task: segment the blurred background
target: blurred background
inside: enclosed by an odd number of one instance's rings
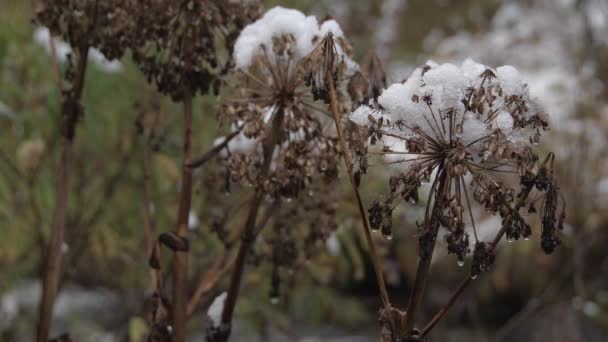
[[[432,333],[430,341],[608,341],[608,61],[608,0],[531,0],[509,1],[487,0],[302,0],[294,1],[266,1],[267,8],[276,5],[295,8],[322,18],[329,14],[339,22],[355,48],[355,58],[360,61],[373,49],[384,63],[390,83],[401,81],[416,67],[429,60],[459,63],[468,56],[489,66],[513,65],[523,73],[533,95],[550,115],[551,127],[540,148],[557,153],[560,186],[569,205],[562,246],[549,257],[540,248],[538,224],[532,240],[500,244],[495,270],[478,278]],[[153,108],[161,113],[162,138],[152,159],[152,181],[154,214],[158,231],[173,230],[177,212],[180,171],[180,108],[158,96],[128,58],[110,63],[95,54],[87,75],[84,97],[86,114],[78,126],[67,228],[65,276],[55,308],[54,335],[68,330],[77,341],[140,341],[146,330],[141,311],[149,283],[143,231],[142,182],[142,139],[134,125],[141,112]],[[40,288],[41,252],[49,234],[59,150],[59,95],[51,66],[47,37],[31,23],[34,2],[19,0],[0,0],[0,342],[31,340]],[[338,230],[328,239],[325,253],[312,256],[299,273],[289,276],[280,303],[274,304],[268,299],[270,264],[261,262],[249,267],[237,309],[234,341],[378,341],[377,311],[380,305],[375,280],[345,177],[341,188],[323,190],[340,196]],[[396,211],[393,240],[377,236],[394,305],[405,308],[416,266],[415,217],[424,207],[407,205]],[[198,173],[189,225],[192,233],[192,285],[223,247],[211,229],[215,211],[224,204],[237,201],[238,193],[218,199],[208,181],[215,170],[212,166]],[[468,271],[458,266],[454,255],[436,254],[422,314],[428,320],[444,304]],[[202,154],[225,129],[216,122],[213,96],[196,99],[194,150]],[[371,168],[362,189],[367,203],[387,190],[388,177],[397,168]],[[202,340],[206,317],[204,309],[189,322],[193,340]],[[489,218],[478,225],[487,240],[498,228],[498,220]]]

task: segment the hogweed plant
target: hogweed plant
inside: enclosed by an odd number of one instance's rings
[[[368,211],[372,229],[381,231],[385,237],[391,238],[393,233],[392,214],[399,202],[418,204],[422,185],[429,182],[430,189],[425,199],[425,214],[417,224],[418,255],[419,261],[413,288],[407,308],[401,322],[389,322],[394,318],[385,312],[382,321],[391,323],[383,327],[383,339],[387,341],[416,340],[424,338],[473,279],[491,268],[495,258],[495,248],[504,235],[509,242],[520,238],[529,239],[532,234],[529,214],[538,213],[541,221],[541,248],[549,254],[561,243],[557,232],[563,228],[565,216],[565,204],[553,175],[553,153],[541,159],[535,148],[540,139],[541,132],[548,129],[548,118],[530,98],[527,86],[516,69],[510,66],[504,66],[493,69],[468,59],[460,65],[427,63],[424,67],[416,69],[405,82],[391,85],[375,100],[351,113],[351,120],[367,129],[370,145],[379,147],[369,152],[370,157],[376,155],[400,167],[400,173],[390,177],[388,194],[381,199],[373,201]],[[456,256],[458,266],[463,266],[466,255],[473,254],[469,275],[447,304],[422,331],[418,330],[420,322],[417,316],[421,304],[437,239],[445,240],[448,253]],[[480,204],[490,215],[499,215],[502,223],[492,241],[480,241],[475,223],[480,219],[474,203]],[[399,327],[397,332],[390,330],[394,327]]]
[[[272,8],[261,17],[259,1],[170,0],[134,1],[63,0],[42,2],[36,20],[69,43],[75,52],[76,64],[69,63],[65,82],[57,77],[62,96],[61,134],[63,143],[50,239],[48,244],[36,340],[48,341],[53,305],[61,275],[61,253],[67,210],[68,180],[76,124],[83,113],[81,100],[89,48],[97,48],[109,59],[121,58],[128,49],[138,67],[159,92],[183,104],[182,164],[177,229],[154,236],[154,219],[150,211],[150,145],[157,138],[159,106],[145,107],[137,122],[146,141],[143,159],[143,196],[145,236],[153,293],[144,304],[149,329],[148,341],[186,341],[186,321],[217,288],[223,274],[231,272],[227,292],[215,298],[209,312],[212,322],[207,331],[207,341],[224,342],[230,338],[233,316],[247,261],[257,259],[271,262],[270,295],[272,302],[281,298],[281,269],[297,270],[337,228],[335,194],[319,195],[324,189],[337,187],[339,158],[343,159],[363,227],[382,302],[380,313],[381,341],[422,341],[475,278],[492,267],[498,242],[505,236],[510,241],[532,236],[530,215],[538,212],[541,224],[541,248],[549,254],[561,243],[558,234],[565,221],[565,203],[554,176],[552,152],[542,157],[536,147],[549,120],[530,98],[527,86],[513,66],[490,68],[468,59],[460,65],[429,63],[415,70],[406,81],[386,87],[386,75],[377,56],[369,54],[361,68],[352,58],[352,49],[336,20],[323,20],[281,7]],[[244,207],[248,209],[242,229],[226,230],[227,216],[212,225],[226,247],[204,274],[195,292],[188,301],[188,225],[193,188],[193,171],[211,160],[219,160],[227,176],[225,191],[235,184],[253,189]],[[393,212],[400,202],[425,204],[424,216],[417,222],[418,268],[407,308],[400,312],[390,301],[372,231],[378,231],[389,240],[393,235]],[[442,239],[460,267],[470,255],[472,259],[470,272],[443,308],[424,326],[418,317],[437,239]],[[216,140],[214,147],[195,160],[191,154],[193,98],[213,90],[220,97],[219,121],[227,124],[232,132]],[[400,168],[400,172],[389,179],[389,192],[366,209],[359,188],[372,157]],[[481,219],[479,207],[502,220],[493,241],[481,241],[475,222]],[[160,256],[161,244],[174,252],[172,267],[172,296],[165,295]]]
[[[99,27],[112,27],[107,20],[113,16],[125,18],[119,1],[76,1],[72,0],[52,1],[44,1],[38,3],[35,22],[46,27],[50,30],[50,44],[53,58],[52,62],[61,98],[61,112],[60,133],[62,142],[61,157],[57,172],[57,186],[55,190],[53,217],[50,227],[50,237],[45,251],[42,287],[42,293],[40,301],[36,333],[38,342],[48,342],[55,298],[59,289],[62,273],[62,245],[64,244],[69,184],[77,122],[84,116],[84,109],[81,103],[81,99],[84,87],[89,50],[92,47],[99,47],[111,58],[120,57],[124,52],[124,47],[113,45],[116,32],[109,29],[99,31]],[[71,46],[73,51],[68,57],[68,66],[65,72],[65,80],[61,79],[52,35],[60,36]]]
[[[246,259],[259,233],[256,225],[259,209],[266,203],[294,202],[315,209],[307,215],[332,216],[335,211],[322,204],[322,199],[315,197],[313,188],[317,184],[329,184],[337,178],[337,161],[341,152],[335,132],[332,129],[332,116],[323,104],[315,104],[315,100],[322,99],[329,103],[330,91],[325,86],[326,74],[337,84],[357,70],[359,66],[349,58],[350,49],[337,22],[329,20],[319,23],[315,17],[308,17],[296,10],[275,7],[266,12],[259,20],[245,27],[236,41],[234,52],[235,68],[234,77],[227,80],[227,96],[220,113],[221,119],[230,123],[234,133],[217,141],[218,146],[223,148],[231,180],[255,188],[244,227],[241,233],[241,242],[219,324],[209,329],[208,339],[212,341],[224,341],[229,337],[233,313],[240,287]],[[281,219],[287,208],[277,214],[272,238],[273,272],[273,298],[278,296],[278,266],[294,266],[296,244]],[[316,227],[306,234],[310,244],[328,237],[328,232]],[[343,108],[350,108],[350,98],[344,89],[339,100]],[[331,54],[324,53],[328,46],[332,49]],[[340,43],[334,46],[334,40]]]
[[[205,94],[213,88],[217,91],[218,79],[227,69],[229,59],[225,57],[223,63],[221,54],[230,55],[235,37],[244,25],[257,16],[259,8],[258,1],[236,1],[226,2],[207,0],[162,1],[162,0],[141,3],[137,13],[133,13],[138,24],[132,43],[133,58],[151,83],[155,84],[159,92],[169,95],[174,101],[183,103],[183,163],[177,226],[175,233],[160,234],[158,241],[174,251],[172,277],[171,320],[162,319],[158,322],[152,322],[154,339],[163,340],[171,337],[171,341],[185,341],[188,312],[188,221],[192,197],[192,179],[193,175],[191,142],[192,134],[193,99],[198,93]],[[151,267],[160,268],[156,254],[151,260]],[[160,311],[163,301],[160,299],[155,301]],[[162,294],[154,293],[155,298],[162,298]]]

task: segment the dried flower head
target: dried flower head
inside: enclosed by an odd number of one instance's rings
[[[44,0],[39,2],[36,14],[37,22],[47,27],[56,35],[60,36],[73,47],[96,47],[109,59],[119,59],[131,45],[132,37],[137,28],[137,24],[132,15],[137,12],[138,1],[132,0],[107,0],[103,1],[87,0]]]
[[[230,58],[221,59],[221,50],[228,56],[231,54],[235,38],[243,27],[259,15],[260,7],[259,1],[178,0],[180,1],[154,0],[141,3],[136,14],[137,30],[133,44],[135,60],[150,81],[156,84],[160,92],[168,94],[177,102],[186,94],[206,93],[212,86],[217,86],[217,76],[225,72]]]
[[[473,276],[488,269],[493,261],[493,244],[479,241],[475,225],[474,201],[483,205],[487,211],[500,216],[507,239],[527,238],[532,234],[531,227],[520,213],[520,209],[542,200],[542,247],[548,254],[560,243],[555,231],[563,224],[564,203],[553,176],[553,154],[541,162],[533,148],[548,125],[546,114],[539,112],[529,98],[527,86],[515,68],[508,66],[492,69],[467,59],[460,67],[450,64],[437,65],[431,62],[415,71],[406,82],[393,84],[368,106],[362,106],[350,115],[352,121],[367,128],[371,145],[382,144],[381,154],[391,163],[403,165],[402,172],[390,178],[390,192],[385,199],[373,203],[369,213],[372,227],[382,230],[385,236],[390,236],[390,214],[400,199],[413,203],[418,202],[420,189],[423,183],[431,182],[423,222],[418,226],[419,254],[423,260],[431,257],[440,228],[445,230],[444,238],[448,246],[448,252],[456,255],[460,265],[470,251],[469,230],[474,233],[474,255]],[[519,191],[508,185],[519,178]],[[537,197],[530,196],[533,191],[539,192]]]
[[[331,129],[331,119],[326,109],[313,103],[312,97],[305,84],[304,66],[310,62],[309,56],[319,42],[331,31],[337,40],[343,34],[335,21],[329,20],[319,24],[315,17],[307,17],[299,11],[277,7],[266,12],[263,17],[243,29],[235,44],[234,56],[236,67],[235,77],[228,80],[226,101],[222,107],[221,118],[230,122],[234,131],[240,131],[225,147],[233,180],[252,185],[263,185],[267,193],[275,197],[280,196],[291,198],[296,196],[316,179],[321,178],[327,182],[336,178],[339,150],[336,138]],[[265,175],[263,164],[269,162],[270,174]],[[216,143],[223,143],[226,138],[220,138]]]
[[[280,271],[287,271],[291,274],[298,274],[298,269],[302,267],[307,260],[313,259],[317,256],[328,252],[327,241],[331,235],[337,228],[336,215],[338,202],[335,194],[324,194],[325,185],[319,184],[313,184],[308,190],[306,194],[299,197],[297,201],[284,202],[274,215],[271,229],[264,231],[261,238],[257,240],[255,254],[268,261],[272,266],[272,275],[270,281],[270,291],[269,295],[271,302],[276,302],[283,295],[280,289],[284,276]]]

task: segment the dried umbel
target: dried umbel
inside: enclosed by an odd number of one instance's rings
[[[315,17],[307,17],[298,11],[277,7],[270,10],[260,19],[244,29],[236,42],[234,54],[236,65],[235,78],[227,80],[227,95],[219,115],[221,120],[230,122],[233,130],[240,132],[227,143],[225,138],[218,139],[217,144],[226,143],[226,153],[233,180],[250,185],[263,186],[266,192],[275,197],[293,198],[316,180],[330,181],[336,177],[339,152],[337,140],[331,128],[331,119],[326,109],[313,103],[310,93],[306,86],[307,66],[314,63],[308,55],[317,53],[316,44],[329,37],[341,38],[342,34],[336,22],[331,20],[319,24]],[[263,166],[265,158],[269,158],[269,171],[266,175]],[[342,60],[348,57],[340,55]]]
[[[444,231],[448,252],[456,255],[460,265],[473,246],[473,276],[489,269],[494,260],[493,249],[497,241],[483,242],[478,239],[475,223],[474,201],[480,204],[489,212],[502,217],[502,227],[508,240],[531,237],[532,229],[519,209],[540,207],[542,226],[541,244],[544,251],[550,253],[560,243],[556,232],[562,228],[564,219],[564,201],[553,176],[553,154],[541,161],[533,148],[548,125],[546,114],[539,112],[529,98],[527,86],[513,67],[505,66],[493,69],[467,59],[460,67],[450,64],[437,65],[430,63],[414,71],[406,82],[392,85],[368,106],[362,106],[350,115],[352,121],[367,128],[371,145],[382,145],[379,152],[389,163],[403,165],[400,173],[390,178],[390,192],[383,200],[373,202],[369,211],[372,228],[379,229],[389,238],[392,233],[390,215],[400,200],[417,204],[419,200],[419,192],[424,183],[430,183],[424,218],[418,226],[419,255],[422,260],[430,260],[440,229]],[[509,186],[519,182],[519,189]],[[469,238],[469,232],[473,232],[474,238]]]
[[[259,1],[181,0],[177,1],[164,0],[143,1],[135,14],[137,29],[133,43],[134,59],[151,82],[156,84],[160,92],[170,95],[174,101],[180,101],[186,94],[207,93],[212,86],[217,86],[217,77],[226,72],[235,38],[243,27],[259,15],[260,7]]]
[[[284,281],[284,271],[295,276],[306,261],[313,259],[317,256],[327,252],[327,241],[330,236],[339,227],[336,221],[337,203],[336,194],[327,194],[324,190],[326,186],[320,185],[309,189],[306,194],[299,197],[297,201],[291,201],[282,204],[274,216],[272,226],[262,234],[255,248],[255,254],[269,262],[272,266],[272,275],[270,281],[270,290],[269,295],[271,302],[275,302],[284,297],[281,285]]]
[[[373,52],[368,54],[363,62],[361,72],[358,72],[350,78],[348,85],[348,91],[351,97],[356,104],[359,105],[367,103],[371,99],[377,100],[383,90],[387,85],[387,78],[382,63],[377,55]]]
[[[96,47],[109,59],[121,58],[125,51],[132,46],[133,35],[137,28],[137,22],[133,19],[134,13],[138,13],[139,1],[133,0],[106,0],[102,1],[92,0],[42,0],[39,4],[36,15],[36,22],[47,27],[56,35],[60,36],[74,48],[83,47]]]

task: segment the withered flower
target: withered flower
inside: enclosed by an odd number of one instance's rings
[[[258,16],[260,11],[260,1],[181,0],[177,1],[163,0],[142,1],[138,10],[134,15],[137,25],[133,45],[133,58],[151,82],[156,84],[160,92],[170,95],[174,101],[179,101],[187,94],[205,93],[218,85],[218,76],[226,72],[230,58],[222,58],[222,50],[227,57],[231,54],[235,38],[243,27]]]
[[[359,105],[368,103],[370,99],[377,100],[383,90],[387,85],[387,78],[381,61],[375,53],[370,52],[363,61],[361,72],[358,72],[350,78],[348,86],[348,92],[355,103]]]
[[[392,85],[379,96],[377,101],[361,107],[351,114],[351,121],[367,128],[371,145],[382,145],[381,151],[375,153],[381,155],[391,164],[404,165],[401,173],[390,178],[390,193],[381,201],[374,201],[369,211],[372,228],[383,230],[383,235],[390,237],[390,214],[400,200],[417,203],[422,184],[431,182],[423,221],[418,225],[419,255],[422,260],[430,260],[441,228],[449,253],[456,255],[459,265],[463,265],[465,257],[474,246],[472,276],[489,269],[494,259],[493,250],[497,241],[483,242],[478,239],[473,202],[479,203],[489,212],[502,217],[502,229],[509,240],[531,237],[532,229],[519,209],[534,207],[535,202],[544,200],[540,212],[542,220],[542,249],[549,254],[560,243],[556,233],[563,224],[564,203],[553,176],[553,154],[541,162],[534,148],[542,131],[548,127],[546,114],[537,111],[536,106],[529,98],[527,86],[515,68],[508,66],[492,69],[467,59],[460,67],[450,64],[439,65],[431,63],[414,71],[406,82]],[[469,234],[472,230],[474,237],[471,245]],[[519,183],[519,189],[512,187],[511,183]]]
[[[134,34],[137,30],[137,23],[133,18],[135,13],[138,13],[139,1],[133,0],[107,0],[103,1],[89,0],[43,0],[39,2],[36,14],[36,21],[49,28],[52,33],[62,38],[74,48],[85,47],[94,47],[100,50],[108,60],[121,58],[127,49],[133,45]]]
[[[224,340],[230,333],[232,318],[246,258],[260,231],[256,227],[256,221],[259,210],[269,198],[275,203],[288,202],[295,198],[295,203],[302,205],[308,200],[315,201],[323,196],[311,193],[317,183],[327,185],[337,178],[337,161],[340,151],[337,138],[331,129],[332,121],[327,109],[313,103],[312,94],[306,89],[303,62],[319,41],[331,30],[335,38],[342,35],[336,22],[331,20],[319,24],[315,17],[307,17],[299,11],[276,7],[266,12],[260,19],[245,27],[235,42],[233,55],[236,69],[233,77],[226,78],[226,83],[223,104],[219,114],[220,120],[230,123],[234,133],[218,139],[215,143],[221,146],[233,181],[254,187],[255,191],[250,203],[248,216],[241,234],[241,241],[229,289],[227,303],[223,311],[221,325],[213,329],[206,339],[211,341]],[[293,240],[280,229],[276,229],[276,242],[271,254],[274,265],[273,276],[271,280],[271,297],[279,296],[280,278],[278,261],[292,263],[296,257]],[[324,234],[312,234],[309,241],[314,241]],[[307,212],[310,217],[315,217],[316,213]],[[309,233],[318,233],[311,229]]]
[[[219,118],[232,124],[233,129],[242,131],[227,144],[225,153],[233,180],[248,185],[262,185],[267,193],[275,197],[293,198],[316,180],[333,181],[337,175],[338,144],[331,125],[331,118],[326,109],[312,101],[317,97],[323,97],[324,91],[316,81],[318,71],[312,72],[310,54],[322,53],[323,45],[340,52],[336,55],[332,54],[327,58],[340,58],[353,67],[357,66],[340,49],[326,41],[327,37],[340,40],[343,35],[337,23],[331,19],[320,24],[315,17],[307,17],[299,11],[277,7],[266,12],[263,17],[245,28],[235,43],[234,55],[236,67],[235,77],[227,80],[225,100]],[[306,86],[306,82],[318,84],[316,95],[311,95]],[[266,158],[270,159],[268,173],[262,167]],[[219,138],[217,144],[222,143],[225,138]],[[331,70],[332,75],[339,70]]]

